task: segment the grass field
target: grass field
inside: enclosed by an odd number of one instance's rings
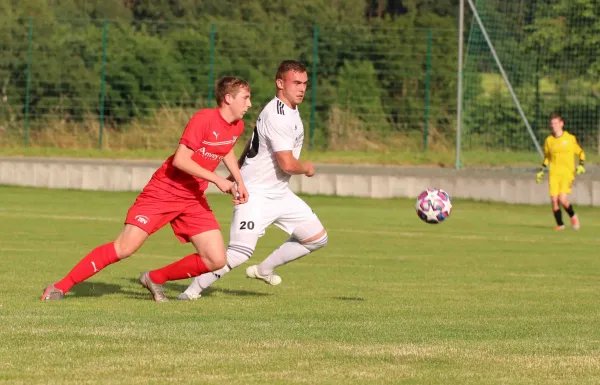
[[[121,227],[123,216],[137,194],[50,190],[0,186],[0,383],[126,383],[279,384],[302,383],[351,384],[598,384],[600,380],[600,267],[599,248],[600,210],[580,207],[582,230],[554,233],[550,208],[454,201],[454,211],[448,222],[435,227],[418,221],[410,200],[376,200],[324,197],[305,197],[328,227],[330,243],[325,249],[279,269],[284,283],[277,288],[244,278],[244,269],[234,270],[199,301],[155,304],[135,280],[141,271],[162,266],[190,252],[190,246],[179,244],[168,227],[156,233],[134,258],[114,265],[74,289],[61,303],[42,303],[39,299],[44,286],[65,274],[81,256],[97,245],[112,240]],[[260,241],[254,259],[261,260],[286,238],[282,232],[273,228]],[[210,200],[224,228],[229,224],[231,208],[226,196],[210,196]],[[188,281],[167,284],[167,294],[172,298],[187,286]]]

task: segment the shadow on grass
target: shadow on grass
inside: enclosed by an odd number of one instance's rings
[[[264,297],[271,296],[274,294],[272,293],[257,292],[245,290],[220,289],[216,288],[206,288],[202,293],[203,296],[210,296],[214,294],[223,294],[233,296],[243,296]]]
[[[70,291],[74,296],[79,297],[100,297],[104,295],[123,292],[120,285],[116,284],[99,282],[83,282],[74,286]]]
[[[254,292],[255,291],[211,288],[207,288],[201,293],[204,298],[216,294],[221,294],[233,296],[247,296],[264,297],[273,295],[272,293]],[[128,290],[121,290],[120,292],[126,295],[127,297],[139,299],[139,298],[146,299],[149,295],[145,288],[143,289],[138,279],[130,278],[125,279],[141,290],[139,292]],[[168,282],[164,284],[165,294],[170,298],[176,297],[180,293],[184,291],[189,287],[186,285],[174,282]]]
[[[332,298],[338,300],[343,301],[364,301],[364,298],[360,297],[355,297],[337,296],[339,297],[334,297]]]

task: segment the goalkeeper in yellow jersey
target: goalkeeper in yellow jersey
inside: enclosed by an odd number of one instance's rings
[[[563,230],[565,227],[562,219],[561,204],[570,217],[573,228],[578,231],[580,225],[579,220],[573,208],[568,199],[575,174],[579,175],[585,172],[584,164],[585,156],[584,152],[578,143],[576,137],[564,130],[564,121],[561,115],[553,114],[550,120],[552,130],[552,134],[546,138],[544,146],[544,153],[545,155],[542,167],[538,173],[536,179],[537,183],[541,183],[546,169],[549,165],[549,189],[552,202],[552,207],[557,225],[556,230]],[[575,156],[579,157],[579,165],[575,167]]]

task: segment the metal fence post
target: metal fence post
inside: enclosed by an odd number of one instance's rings
[[[312,68],[311,91],[311,118],[310,122],[309,143],[309,150],[312,150],[314,146],[314,138],[316,123],[316,110],[317,92],[316,94],[317,86],[317,69],[318,53],[319,31],[319,27],[316,23],[314,27],[313,38],[313,59]]]
[[[425,92],[424,125],[424,150],[426,151],[428,147],[429,123],[429,114],[430,92],[430,84],[431,62],[432,38],[432,30],[428,28],[427,39],[427,45],[426,68]]]
[[[455,166],[457,169],[461,168],[461,139],[462,121],[463,75],[463,57],[464,11],[465,4],[464,0],[460,0],[459,5],[459,15],[458,38],[458,69],[457,76],[458,74],[457,85],[457,117],[456,140],[456,155]]]
[[[102,60],[101,77],[100,100],[100,104],[99,139],[98,148],[102,151],[103,143],[103,129],[104,125],[105,105],[105,73],[107,58],[107,33],[108,21],[104,19],[103,34],[103,53]]]
[[[27,68],[26,81],[26,90],[25,113],[25,121],[24,144],[25,149],[28,145],[29,133],[29,121],[30,99],[30,90],[31,72],[32,50],[32,43],[33,19],[30,15],[29,19],[28,40]]]
[[[216,36],[215,24],[211,24],[210,35],[209,70],[209,79],[208,102],[208,107],[212,107],[212,102],[214,90],[214,70],[215,48],[215,34]]]

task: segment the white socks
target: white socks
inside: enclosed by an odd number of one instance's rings
[[[187,295],[197,295],[207,288],[234,268],[244,263],[249,259],[253,252],[251,248],[246,246],[233,244],[235,245],[229,245],[227,252],[227,264],[221,269],[211,272],[203,274],[195,278],[188,288],[184,291]]]
[[[326,234],[316,240],[302,244],[296,238],[291,238],[287,241],[270,255],[260,264],[257,267],[258,273],[263,276],[266,276],[273,273],[273,270],[277,267],[288,263],[296,259],[298,259],[326,245],[328,238]]]

